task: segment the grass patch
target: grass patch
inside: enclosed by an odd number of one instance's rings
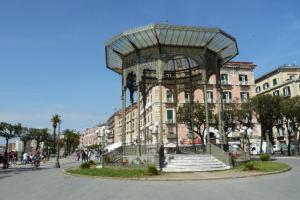
[[[75,169],[71,169],[65,170],[68,172],[74,174],[86,175],[91,176],[109,177],[113,177],[132,178],[139,178],[146,177],[145,169],[129,168],[98,168],[100,169],[94,168],[87,169],[81,168],[77,168]]]
[[[288,169],[290,166],[284,163],[279,162],[265,161],[252,161],[251,164],[252,162],[256,171],[265,172],[272,172],[284,170]],[[241,170],[247,169],[247,163],[243,165],[238,167]]]

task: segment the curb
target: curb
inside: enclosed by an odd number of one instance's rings
[[[223,180],[227,179],[228,180],[233,179],[246,178],[263,176],[277,174],[283,173],[291,170],[292,168],[293,167],[288,167],[287,169],[271,172],[266,172],[264,173],[262,172],[259,174],[245,175],[241,175],[229,177],[222,177],[202,178],[153,178],[149,177],[145,178],[129,178],[111,177],[93,176],[78,174],[73,174],[66,171],[66,169],[63,170],[63,174],[70,176],[81,177],[86,177],[95,179],[110,180],[116,180],[135,181],[198,181],[219,180]]]

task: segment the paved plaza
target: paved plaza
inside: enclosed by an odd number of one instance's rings
[[[246,200],[262,199],[267,200],[287,199],[291,200],[300,198],[300,186],[299,182],[300,178],[300,159],[292,158],[281,158],[280,161],[290,164],[293,168],[292,170],[281,174],[257,177],[222,180],[196,181],[142,181],[120,180],[111,180],[98,178],[78,177],[69,176],[64,174],[62,169],[55,169],[49,166],[42,166],[40,170],[22,169],[17,169],[6,172],[0,171],[0,199],[11,200],[21,199],[24,200],[49,200],[58,200],[62,199],[66,200],[87,199],[85,200],[102,199],[129,199],[133,200],[138,199],[162,199],[166,200],[187,199],[214,199],[233,200],[237,199]],[[62,160],[62,168],[78,165],[73,160]]]

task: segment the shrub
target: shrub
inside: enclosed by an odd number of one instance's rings
[[[253,162],[249,162],[245,164],[243,170],[246,171],[252,170],[256,170],[256,167],[254,163]]]
[[[156,167],[156,166],[151,165],[147,167],[145,174],[149,176],[152,176],[160,174],[159,173]]]
[[[84,163],[83,162],[80,166],[80,168],[85,169],[90,168],[90,165],[92,165],[88,162]]]
[[[96,165],[96,164],[93,160],[89,160],[88,163],[91,165]]]
[[[104,163],[110,163],[111,161],[111,160],[109,156],[103,156]]]
[[[270,157],[270,155],[268,154],[261,154],[260,156],[260,160],[263,161],[269,161]]]

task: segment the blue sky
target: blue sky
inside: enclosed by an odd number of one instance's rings
[[[105,42],[115,35],[125,30],[151,23],[164,23],[167,16],[170,24],[219,27],[237,38],[240,55],[233,60],[240,61],[251,61],[258,65],[254,75],[258,76],[282,64],[289,63],[300,64],[300,3],[296,1],[265,0],[233,1],[206,1],[194,0],[178,1],[174,0],[166,1],[129,1],[56,0],[46,1],[32,0],[8,1],[0,0],[0,121],[6,121],[14,123],[20,122],[26,126],[35,127],[51,127],[50,119],[52,115],[57,113],[61,115],[63,121],[62,128],[70,128],[80,130],[105,121],[109,115],[113,113],[115,108],[120,108],[120,77],[106,68],[104,49]]]

